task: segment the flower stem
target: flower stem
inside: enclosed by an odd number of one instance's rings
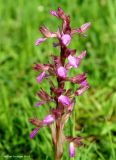
[[[63,149],[64,139],[63,128],[62,123],[62,119],[60,118],[56,123],[56,137],[55,152],[55,160],[61,160],[63,153]],[[63,55],[65,51],[63,47],[61,47],[60,57],[62,65],[63,66],[64,66],[65,58],[64,60]],[[58,78],[57,79],[59,89],[60,88],[64,88],[64,81],[62,84],[62,80]]]
[[[61,160],[63,153],[63,148],[64,138],[63,131],[60,121],[61,123],[60,119],[56,124],[56,139],[55,152],[55,160]]]

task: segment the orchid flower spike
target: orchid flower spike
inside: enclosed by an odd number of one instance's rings
[[[68,141],[69,145],[69,155],[71,158],[75,156],[76,151],[76,147],[81,145],[81,140],[77,137],[68,136],[70,137],[65,136],[63,131],[64,127],[71,115],[75,107],[76,100],[76,96],[81,96],[89,87],[87,80],[87,74],[85,73],[77,74],[71,77],[69,71],[71,68],[76,70],[80,67],[81,61],[86,57],[86,50],[82,51],[79,55],[76,55],[76,49],[70,49],[69,46],[73,39],[74,34],[77,34],[77,36],[85,34],[90,27],[92,23],[88,22],[75,29],[71,28],[70,21],[70,16],[65,13],[62,8],[58,7],[57,11],[51,10],[50,14],[57,18],[57,20],[62,20],[62,24],[54,33],[45,26],[41,26],[39,30],[41,31],[42,37],[37,39],[35,43],[36,46],[39,46],[41,43],[46,42],[47,39],[54,38],[55,40],[52,46],[57,47],[60,51],[59,56],[51,54],[52,60],[45,60],[48,62],[45,64],[36,63],[33,68],[37,72],[37,76],[36,80],[40,86],[43,81],[47,84],[43,85],[44,89],[40,88],[40,89],[37,93],[38,102],[35,105],[35,110],[41,108],[45,109],[45,104],[48,114],[42,120],[38,118],[32,118],[28,121],[36,127],[30,134],[30,138],[33,139],[43,127],[49,127],[51,130],[52,139],[55,150],[55,160],[61,160],[63,153],[63,146],[65,141]],[[66,85],[67,82],[73,84],[72,86]],[[78,88],[74,88],[74,85],[78,84]],[[51,103],[56,104],[52,107]],[[49,86],[49,92],[47,89]],[[48,91],[46,93],[45,89]],[[75,72],[78,73],[78,71]]]

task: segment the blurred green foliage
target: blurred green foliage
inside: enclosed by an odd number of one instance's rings
[[[36,0],[31,1],[27,0],[0,0],[0,160],[8,159],[5,155],[10,155],[21,156],[25,155],[24,160],[49,160],[53,159],[53,147],[51,141],[50,130],[47,128],[42,128],[36,137],[32,140],[30,140],[29,135],[34,127],[28,122],[28,118],[36,116],[42,118],[47,114],[49,106],[45,105],[38,108],[32,108],[37,101],[36,93],[40,87],[36,81],[37,72],[36,74],[32,69],[32,65],[36,62],[47,63],[51,53],[58,54],[59,50],[52,47],[53,40],[50,39],[37,48],[34,44],[36,39],[41,36],[38,31],[38,27],[44,24],[49,27],[52,31],[56,31],[59,24],[60,24],[57,19],[49,14],[49,9],[57,9],[58,6],[62,7],[71,17],[71,25],[75,28],[88,21],[92,23],[91,29],[89,29],[87,38],[79,37],[75,35],[71,44],[70,47],[77,49],[77,55],[81,51],[85,49],[87,50],[87,56],[83,61],[79,69],[80,70],[73,70],[71,74],[82,72],[88,72],[88,78],[91,88],[81,97],[77,97],[77,101],[72,119],[68,123],[65,131],[68,135],[73,134],[76,136],[81,136],[85,137],[85,145],[77,149],[75,160],[116,160],[116,82],[116,0],[49,0],[42,0],[44,1]],[[64,155],[63,160],[69,159],[67,143],[64,150]],[[41,86],[49,92],[49,84],[44,80]],[[72,133],[70,127],[75,125],[76,131]],[[19,159],[19,157],[11,157],[12,160]]]

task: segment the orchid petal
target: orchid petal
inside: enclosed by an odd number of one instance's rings
[[[74,93],[79,96],[86,91],[89,87],[89,85],[82,87],[81,87]]]
[[[38,83],[41,83],[42,80],[45,76],[45,71],[41,73],[37,78]]]
[[[92,25],[90,24],[92,23],[88,22],[86,23],[81,26],[81,30],[84,32]]]
[[[58,13],[57,11],[59,17],[64,20],[66,17],[64,11],[63,12],[62,8],[59,7],[58,9]]]
[[[79,64],[79,62],[78,58],[77,58],[73,56],[69,55],[68,58],[68,60],[69,64],[75,68],[77,68]]]
[[[38,45],[44,42],[47,38],[41,38],[37,39],[37,40],[35,44],[36,45]]]
[[[40,128],[36,127],[38,128],[36,128],[30,133],[30,137],[31,139],[35,137],[35,136],[38,132]]]
[[[91,23],[89,22],[84,24],[78,29],[77,30],[78,33],[82,33],[86,32],[86,31],[91,25]]]
[[[80,74],[71,78],[70,77],[70,81],[73,83],[77,83],[80,84],[84,81],[86,80],[86,75],[87,74],[84,73]]]
[[[81,59],[80,60],[84,58],[86,55],[86,49],[85,51],[82,51],[82,52],[77,58]]]
[[[54,16],[59,17],[56,11],[52,10],[49,12]]]
[[[44,37],[49,38],[56,37],[57,36],[56,33],[51,32],[46,26],[41,26],[40,29],[41,34],[42,33]]]
[[[50,124],[55,121],[54,117],[52,115],[48,115],[44,118],[43,123],[48,125],[49,124]]]
[[[38,107],[46,103],[47,102],[40,102],[36,104],[35,103],[35,107]]]
[[[82,81],[80,85],[83,87],[89,86],[88,85],[88,83],[86,79],[83,81]]]

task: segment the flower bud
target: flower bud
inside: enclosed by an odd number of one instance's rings
[[[78,83],[79,84],[86,80],[86,74],[84,73],[82,74],[80,74],[71,78],[70,79],[71,82],[74,83]]]
[[[75,143],[71,142],[70,141],[69,148],[70,157],[74,157],[75,155],[75,149],[74,144]]]

